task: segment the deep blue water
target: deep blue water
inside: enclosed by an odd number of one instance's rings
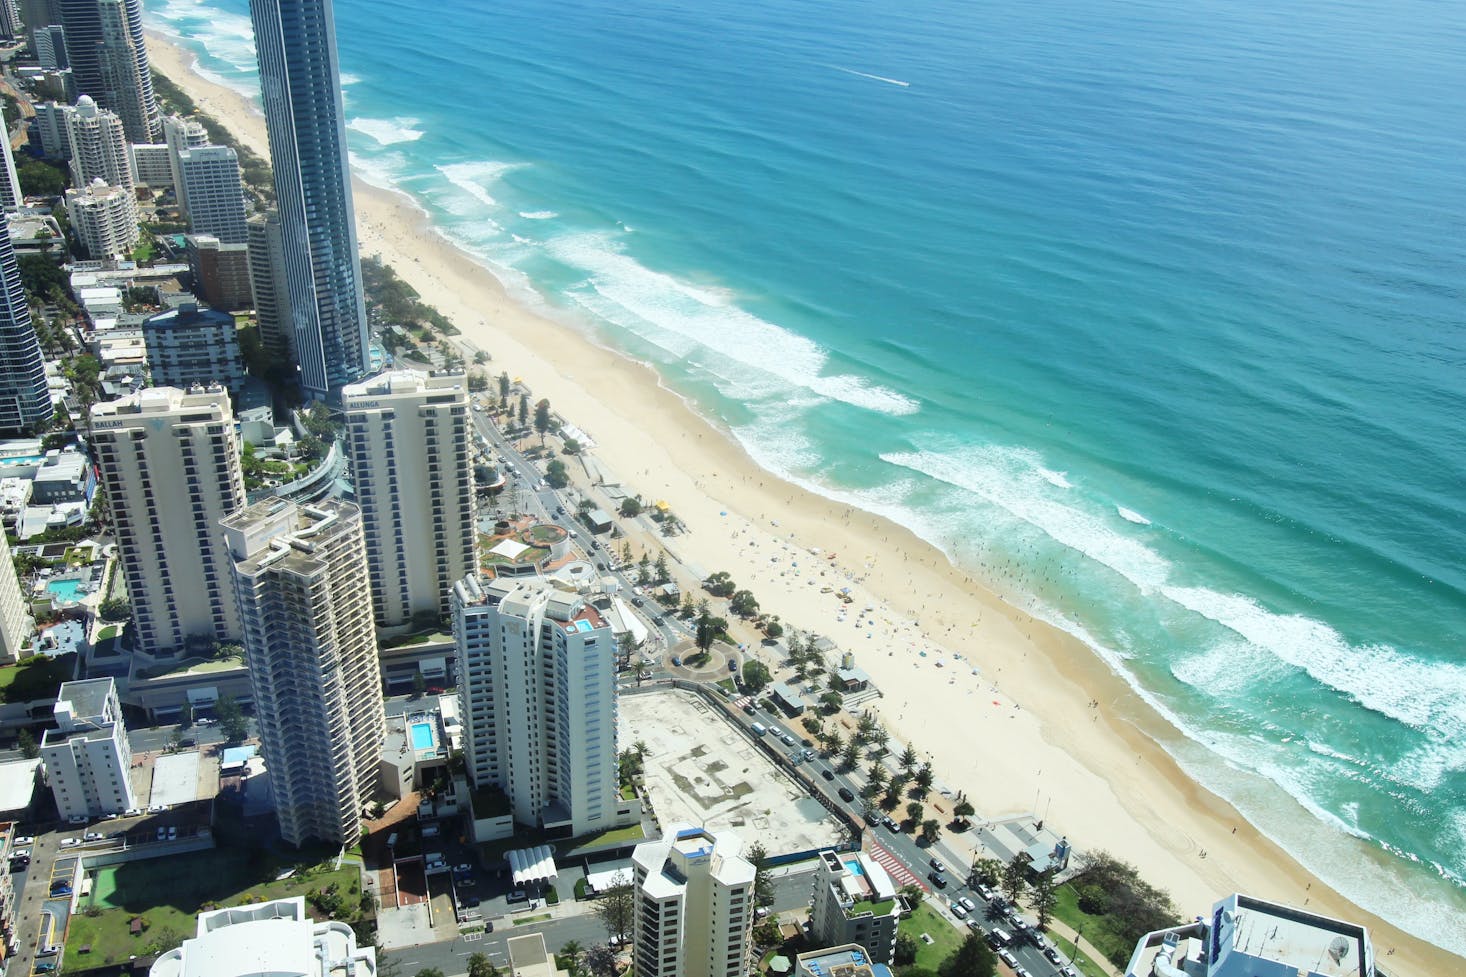
[[[1191,738],[1174,748],[1181,761],[1318,872],[1367,907],[1461,953],[1466,871],[1466,258],[1466,8],[1453,2],[998,2],[569,2],[444,0],[412,9],[382,0],[335,0],[356,167],[369,180],[413,194],[445,232],[512,285],[658,370],[775,472],[904,522],[1011,597],[1083,637]],[[183,39],[215,76],[244,91],[255,85],[246,0],[148,0],[151,24]]]

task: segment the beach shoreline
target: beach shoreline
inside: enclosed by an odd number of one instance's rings
[[[884,694],[875,706],[890,733],[931,758],[940,783],[966,792],[986,819],[1025,812],[1049,819],[1080,848],[1104,848],[1137,865],[1146,878],[1171,893],[1183,919],[1235,890],[1370,926],[1381,958],[1392,947],[1391,970],[1444,974],[1460,966],[1460,958],[1386,924],[1333,891],[1242,818],[1230,804],[1191,779],[1162,745],[1182,738],[1086,645],[995,597],[928,543],[891,521],[794,486],[758,467],[738,443],[661,383],[654,369],[595,344],[584,332],[526,309],[491,273],[428,226],[426,213],[404,194],[355,181],[361,254],[378,255],[462,330],[462,338],[494,356],[491,370],[508,369],[596,441],[596,455],[644,499],[665,499],[693,532],[667,541],[667,549],[690,570],[726,570],[788,625],[826,635],[855,656]],[[156,33],[148,34],[154,64],[246,145],[268,159],[262,116],[242,96],[191,71],[193,56]],[[844,616],[811,580],[854,588],[854,610]]]

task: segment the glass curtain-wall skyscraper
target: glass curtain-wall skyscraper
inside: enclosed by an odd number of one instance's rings
[[[367,328],[346,144],[344,113],[331,0],[250,0],[286,261],[286,275],[293,319],[294,346],[305,394],[316,399],[334,397],[343,385],[362,378],[367,373]]]
[[[41,434],[52,418],[53,408],[44,368],[44,362],[37,335],[33,326],[18,263],[8,234],[0,234],[0,434],[11,436],[18,434]]]

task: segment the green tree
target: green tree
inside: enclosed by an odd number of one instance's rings
[[[444,977],[444,973],[441,969],[432,967],[423,968],[416,972],[415,977]]]
[[[22,159],[17,168],[17,173],[23,194],[27,196],[52,197],[60,196],[70,184],[67,175],[59,168],[37,159]]]
[[[914,937],[904,931],[899,931],[895,940],[893,962],[899,966],[905,967],[914,963],[919,949],[919,945]]]
[[[938,970],[940,977],[993,977],[997,968],[997,960],[995,954],[977,934],[970,932],[959,947],[940,964]]]
[[[629,935],[633,927],[636,904],[635,890],[628,876],[622,876],[598,895],[593,905],[594,914],[606,929],[609,936],[613,939],[620,939]]]
[[[715,597],[732,597],[737,589],[728,572],[724,571],[719,571],[710,575],[704,582],[704,588]]]
[[[582,944],[578,941],[573,939],[563,944],[558,955],[563,961],[569,977],[581,977],[580,957],[582,950]]]
[[[550,402],[546,399],[542,399],[535,404],[534,415],[534,428],[539,435],[542,445],[547,433],[551,430],[552,422],[550,410]]]
[[[867,781],[881,790],[887,782],[887,773],[883,764],[879,762],[872,762],[867,771]]]
[[[1031,860],[1029,855],[1025,852],[1018,852],[1004,868],[1000,881],[1000,888],[1009,903],[1016,904],[1020,899],[1028,887],[1027,878],[1028,870]]]
[[[924,806],[918,801],[913,800],[907,804],[905,810],[907,815],[907,819],[911,824],[914,829],[920,825],[924,812]]]
[[[823,740],[824,752],[829,756],[836,756],[841,752],[844,743],[843,738],[838,729],[832,726],[830,730],[825,734]]]
[[[583,955],[583,964],[586,971],[591,977],[616,977],[616,951],[606,944],[597,944],[587,949]]]
[[[720,635],[726,632],[728,622],[723,618],[714,616],[704,611],[697,619],[694,638],[696,646],[703,652],[707,652]]]
[[[526,394],[521,394],[518,407],[518,422],[521,427],[527,426],[530,412],[529,399]]]
[[[565,438],[563,442],[562,449],[563,453],[567,455],[577,455],[581,449],[581,445],[579,441],[573,438]]]
[[[975,857],[971,867],[970,880],[991,886],[996,884],[1001,877],[1003,869],[1003,864],[999,859],[990,857]]]
[[[564,489],[569,483],[568,472],[563,462],[558,459],[553,459],[546,464],[545,480],[553,489]]]
[[[494,966],[487,955],[481,952],[477,952],[469,956],[467,963],[467,971],[468,977],[498,977],[499,973],[498,968]]]
[[[975,807],[964,797],[960,797],[954,807],[954,821],[959,826],[959,830],[966,830],[970,827],[971,819],[975,813]]]
[[[426,691],[426,680],[420,671],[414,671],[412,678],[413,697],[422,697]]]
[[[21,752],[23,757],[27,759],[39,758],[40,752],[39,746],[31,730],[23,728],[17,735],[17,745]]]
[[[735,592],[730,599],[730,610],[741,617],[750,618],[757,615],[759,608],[759,603],[750,590],[743,589]]]
[[[934,773],[930,763],[923,763],[920,768],[916,771],[914,778],[916,786],[920,796],[925,797],[933,785],[934,781]]]
[[[744,687],[753,693],[759,692],[769,683],[771,676],[767,667],[761,662],[754,660],[745,661],[742,667],[742,679]]]
[[[511,383],[508,373],[504,370],[497,378],[499,394],[501,402],[506,402],[510,391]]]
[[[776,616],[769,619],[765,624],[763,629],[766,636],[772,639],[776,639],[784,633],[784,628]]]
[[[222,695],[215,704],[215,712],[219,720],[221,729],[229,743],[240,743],[248,736],[248,722],[238,703],[232,696]]]
[[[861,751],[858,743],[853,737],[846,744],[842,752],[840,766],[846,770],[851,770],[855,768],[859,761],[861,756]]]
[[[1056,868],[1051,866],[1036,876],[1031,888],[1030,904],[1036,915],[1039,929],[1047,928],[1057,904]]]
[[[656,582],[660,584],[670,581],[670,572],[665,552],[659,552],[658,556],[654,564],[654,578]]]
[[[104,622],[113,623],[125,621],[131,616],[130,604],[126,598],[116,597],[103,600],[98,607],[99,616]]]
[[[828,691],[819,696],[820,711],[827,715],[833,714],[839,711],[843,702],[843,698],[838,692]],[[852,744],[856,743],[856,739],[852,738]]]
[[[622,517],[629,518],[633,518],[641,514],[642,508],[642,504],[638,496],[629,496],[622,499],[619,509],[619,513]]]
[[[898,762],[901,770],[909,776],[913,774],[920,759],[912,747],[908,745],[903,752]]]
[[[755,841],[742,856],[755,867],[754,892],[756,906],[770,906],[774,900],[774,891],[772,879],[770,874],[767,850],[762,842]]]
[[[931,844],[935,842],[940,835],[941,825],[937,818],[928,818],[922,821],[920,836],[927,844]]]

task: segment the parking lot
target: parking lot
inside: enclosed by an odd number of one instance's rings
[[[837,843],[841,832],[837,821],[818,801],[804,793],[734,726],[692,693],[669,690],[621,697],[619,742],[623,750],[639,742],[647,746],[643,772],[647,791],[662,825],[685,821],[713,828],[735,828],[748,843],[757,838],[771,854],[811,850]]]

